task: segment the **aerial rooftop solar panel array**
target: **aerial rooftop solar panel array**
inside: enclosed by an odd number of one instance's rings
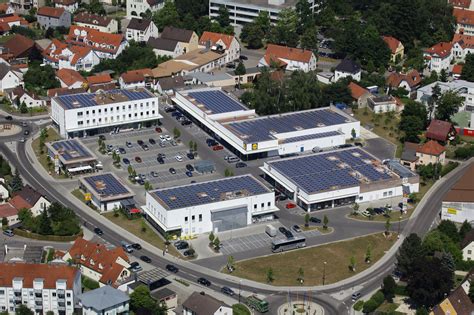
[[[328,132],[324,132],[300,136],[284,139],[283,143],[287,143],[298,142],[313,139],[317,139],[324,138],[332,136],[337,136],[343,134],[342,132],[338,131],[330,131]]]
[[[82,158],[91,157],[90,153],[76,140],[72,139],[74,140],[69,140],[59,141],[52,143],[52,147],[61,154],[61,155],[65,160],[69,160],[78,158]]]
[[[307,193],[313,193],[333,189],[345,188],[357,186],[361,183],[356,176],[350,173],[358,172],[372,182],[391,179],[392,177],[386,172],[379,172],[371,163],[375,159],[359,148],[349,149],[329,152],[297,158],[293,158],[272,162],[268,162],[272,167],[294,182],[298,186]]]
[[[116,196],[129,193],[129,190],[124,186],[111,174],[100,174],[102,175],[97,175],[83,178],[97,193],[101,195],[112,196]]]
[[[84,107],[90,107],[99,105],[96,100],[97,94],[93,93],[81,93],[79,94],[74,94],[58,96],[56,97],[60,102],[66,109],[70,109]],[[149,98],[153,96],[145,90],[122,90],[118,89],[116,90],[106,91],[105,95],[121,94],[125,96],[130,100],[139,100]]]
[[[292,114],[277,115],[245,121],[226,124],[227,128],[242,139],[246,143],[252,143],[274,139],[271,133],[283,133],[326,126],[341,124],[347,122],[347,118],[330,109],[319,109],[317,110],[307,111],[291,113]]]
[[[240,192],[246,191],[248,195],[255,195],[267,193],[270,191],[253,177],[249,175],[243,175],[245,176],[234,177],[212,181],[188,185],[157,190],[153,193],[161,200],[164,207],[170,210],[211,203],[221,201],[222,194],[231,193],[236,193],[235,198],[238,198]]]
[[[222,91],[218,90],[210,91],[192,92],[188,93],[189,96],[195,99],[200,103],[204,105],[209,110],[214,114],[245,110],[248,110],[244,105],[237,101],[232,98]]]

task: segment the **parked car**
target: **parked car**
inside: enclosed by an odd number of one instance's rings
[[[279,227],[278,230],[283,234],[285,234],[287,230],[285,227]]]
[[[182,162],[183,161],[183,157],[180,155],[176,155],[175,158],[178,162]]]
[[[194,167],[190,164],[186,164],[186,166],[185,166],[188,171],[194,171]]]
[[[296,232],[299,233],[302,231],[300,227],[297,225],[293,225],[292,229]]]
[[[144,142],[143,140],[137,140],[137,144],[141,146],[143,146]]]
[[[136,183],[138,183],[140,185],[144,185],[145,183],[146,182],[142,179],[140,177],[137,181],[136,179]]]
[[[235,166],[237,168],[242,168],[247,167],[247,164],[243,162],[237,162]]]
[[[159,164],[164,164],[165,163],[163,158],[161,157],[157,157],[157,160]]]
[[[360,142],[355,142],[354,145],[359,147],[363,147],[363,144]]]
[[[8,229],[4,231],[3,230],[3,234],[9,237],[13,237],[14,236],[14,232],[12,230]]]
[[[177,146],[178,144],[175,140],[171,140],[170,142],[172,146]]]
[[[183,254],[185,257],[192,256],[196,253],[195,252],[194,249],[188,249],[184,251]]]
[[[136,155],[135,160],[137,163],[141,163],[142,161],[142,160],[138,155],[137,157]]]
[[[143,144],[142,147],[143,150],[148,151],[149,149],[148,145],[147,144]]]
[[[176,110],[174,106],[171,106],[167,105],[167,107],[166,105],[164,109],[165,111],[166,112],[174,112]]]
[[[205,278],[201,277],[197,279],[197,282],[202,285],[210,287],[208,286],[211,286],[211,282]]]
[[[151,145],[155,145],[156,143],[156,142],[152,137],[151,139],[150,137],[149,142]]]
[[[112,150],[114,146],[111,144],[109,144],[106,146],[107,150]]]
[[[155,130],[157,133],[161,133],[162,131],[163,130],[159,127],[156,127]]]
[[[215,139],[209,138],[207,138],[206,141],[207,145],[210,147],[218,144],[218,143]]]
[[[189,177],[193,177],[193,173],[190,171],[186,171],[185,174]]]
[[[339,145],[338,148],[348,148],[354,146],[351,144],[341,144],[343,145]]]
[[[126,147],[131,148],[133,145],[130,141],[126,141]]]
[[[118,149],[120,154],[126,154],[126,150],[123,148],[121,147]]]
[[[176,244],[178,245],[174,244],[176,245],[176,249],[181,250],[183,250],[189,248],[189,244],[186,242],[182,242],[180,243]]]
[[[142,247],[139,243],[136,243],[132,244],[132,247],[136,250],[141,250],[142,248]]]
[[[237,68],[236,67],[235,63],[231,62],[232,63],[228,63],[226,66],[226,68],[233,69]]]
[[[5,117],[5,119],[10,121],[14,119],[13,118],[11,115],[9,115]],[[106,139],[101,139],[104,140]]]
[[[161,141],[159,144],[160,147],[162,148],[166,147],[166,146],[165,142]]]
[[[169,271],[173,273],[176,273],[180,270],[177,267],[171,264],[167,264],[165,268]]]
[[[129,270],[133,272],[137,272],[142,270],[142,268],[138,262],[132,262],[130,265]]]
[[[144,174],[140,174],[138,175],[140,179],[145,180],[146,180],[146,175]]]
[[[100,228],[96,227],[95,229],[94,227],[94,233],[100,236],[104,234],[102,230]]]
[[[187,120],[183,120],[181,123],[181,125],[185,126],[190,125],[193,123],[191,121],[186,119]]]
[[[176,174],[176,170],[174,168],[170,168],[169,171],[171,174]]]
[[[291,202],[288,202],[285,206],[286,209],[292,209],[296,207],[296,204]]]
[[[357,300],[361,297],[361,293],[359,292],[352,294],[352,301],[356,301]]]
[[[239,59],[242,60],[248,60],[248,57],[244,55],[240,55]]]
[[[158,177],[159,176],[157,172],[153,171],[150,173],[152,177]]]
[[[212,150],[215,151],[223,150],[223,146],[221,145],[216,145],[212,147]]]
[[[123,160],[122,160],[124,164],[129,165],[130,164],[130,160],[127,158],[123,158]]]
[[[195,158],[193,153],[189,152],[186,154],[186,155],[188,159],[193,160]]]
[[[164,138],[165,136],[165,140],[170,141],[172,140],[172,137],[169,135],[165,135]]]
[[[291,231],[290,230],[286,230],[286,232],[284,233],[287,238],[293,238],[294,237]]]
[[[148,257],[148,256],[142,255],[144,256],[140,256],[140,259],[145,262],[147,263],[151,263],[152,262],[151,258]]]
[[[317,224],[321,223],[321,220],[319,218],[315,217],[310,217],[310,222],[315,223],[319,223]]]
[[[231,296],[234,296],[235,294],[235,292],[230,288],[225,286],[221,288],[221,292],[224,294]]]

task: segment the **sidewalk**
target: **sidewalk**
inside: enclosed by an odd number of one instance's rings
[[[39,115],[29,116],[17,115],[11,114],[1,109],[0,110],[0,114],[4,115],[5,116],[12,116],[14,119],[19,120],[35,120],[50,119],[50,114],[49,112],[44,114]]]

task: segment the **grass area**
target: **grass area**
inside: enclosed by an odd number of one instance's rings
[[[318,56],[318,61],[330,62],[334,63],[337,62],[337,59],[330,58],[328,57]]]
[[[399,305],[394,303],[390,303],[385,301],[382,305],[378,307],[375,313],[378,314],[389,314],[393,315],[404,314],[399,312],[394,311],[399,307]]]
[[[235,304],[233,305],[232,306],[233,314],[236,315],[249,315],[251,314],[250,311],[246,305],[242,304]]]
[[[408,294],[406,290],[406,286],[402,285],[398,285],[398,283],[395,289],[395,295],[402,296],[408,296]]]
[[[399,117],[393,113],[377,114],[372,112],[368,109],[355,109],[354,112],[355,118],[359,120],[362,126],[367,127],[368,125],[372,127],[372,132],[396,145],[397,147],[395,156],[400,158],[402,151],[402,143],[398,140],[399,134]]]
[[[10,34],[6,35],[0,36],[0,43],[4,43],[8,41],[8,40],[14,36],[14,34]],[[0,0],[0,3],[6,2],[7,1]]]
[[[100,287],[99,283],[96,281],[83,275],[81,278],[81,282],[83,290],[83,292],[91,291]]]
[[[116,217],[113,212],[103,214],[103,216],[110,220],[112,222],[120,226],[126,230],[147,242],[161,249],[161,250],[165,249],[165,242],[163,238],[154,231],[151,227],[147,225],[145,219],[141,218],[130,220],[122,214]],[[168,253],[174,256],[180,257],[180,255],[176,249],[170,245],[168,248]]]
[[[117,11],[113,13],[108,14],[108,16],[115,19],[116,18],[124,18],[126,15],[126,11],[122,10],[118,10],[120,11]]]
[[[366,269],[382,257],[389,248],[393,245],[397,238],[395,233],[386,239],[382,233],[379,233],[353,239],[305,249],[297,250],[236,262],[232,275],[256,281],[263,282],[267,282],[267,271],[272,268],[274,276],[273,285],[298,285],[299,269],[302,268],[304,275],[304,285],[321,285],[322,283],[324,268],[326,261],[325,280],[325,284],[333,283],[352,276]],[[371,264],[365,263],[365,255],[369,244],[371,249]],[[352,255],[355,259],[355,272],[350,271],[349,266]],[[224,268],[221,272],[228,273],[227,268]]]

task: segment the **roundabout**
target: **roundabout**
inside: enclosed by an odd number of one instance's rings
[[[302,299],[294,301],[289,301],[286,303],[281,305],[278,309],[278,315],[323,315],[324,311],[323,307],[313,302],[305,300],[303,296]]]

